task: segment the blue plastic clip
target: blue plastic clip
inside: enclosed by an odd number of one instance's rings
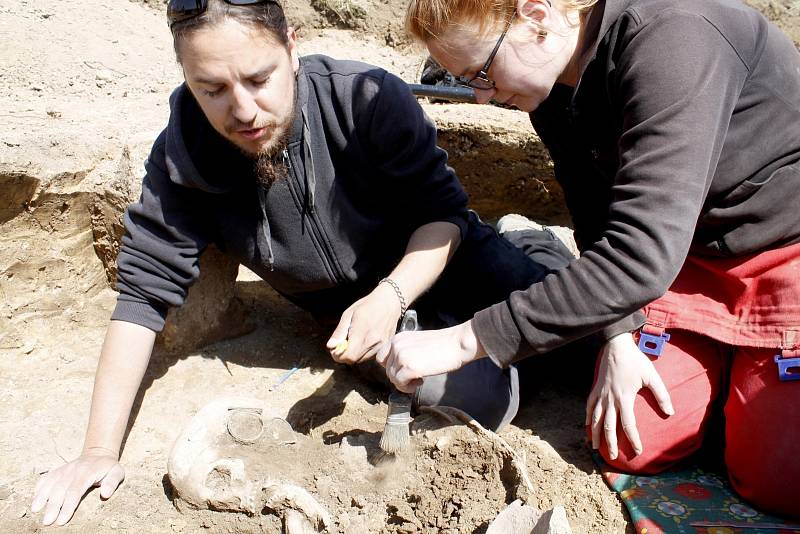
[[[661,355],[664,344],[670,340],[670,334],[664,333],[657,335],[649,334],[642,331],[640,334],[638,345],[639,350],[646,354],[658,357]]]
[[[779,380],[784,381],[793,381],[800,380],[800,357],[789,358],[781,356],[783,354],[778,354],[773,357],[778,367]]]

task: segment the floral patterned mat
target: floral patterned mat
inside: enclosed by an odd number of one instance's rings
[[[698,467],[668,472],[653,476],[637,476],[615,472],[595,453],[594,458],[610,487],[618,493],[629,512],[637,534],[754,534],[758,533],[773,534],[800,534],[800,524],[788,522],[781,518],[764,514],[749,506],[735,495],[724,477]]]

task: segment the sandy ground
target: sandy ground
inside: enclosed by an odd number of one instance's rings
[[[166,121],[168,93],[181,81],[160,4],[117,0],[111,4],[97,0],[11,0],[0,5],[0,183],[7,192],[40,176],[39,209],[15,213],[12,203],[0,206],[0,532],[39,532],[41,517],[27,509],[37,476],[80,453],[97,357],[115,299],[95,250],[89,201],[92,189],[112,175],[124,146],[147,147]],[[288,415],[294,427],[327,448],[340,448],[344,437],[373,448],[383,427],[386,407],[384,393],[358,381],[348,370],[334,364],[322,349],[326,335],[304,314],[243,272],[235,289],[258,326],[252,333],[179,358],[155,353],[138,397],[122,455],[127,478],[113,497],[103,503],[95,491],[89,494],[64,532],[255,532],[276,530],[275,517],[177,510],[165,469],[170,448],[193,414],[213,398],[233,395],[258,396]],[[587,376],[575,376],[569,356],[531,363],[527,399],[516,421],[500,434],[525,457],[534,486],[532,501],[543,509],[562,504],[575,532],[631,532],[622,505],[597,473],[585,445],[582,422]],[[422,531],[480,532],[508,498],[490,450],[466,447],[453,462],[421,462],[434,449],[421,433],[414,448],[420,456],[411,465],[439,465],[438,478],[419,472],[402,488],[383,493],[364,480],[342,483],[342,465],[320,466],[320,477],[307,480],[310,489],[337,510],[336,528],[343,532],[397,532],[409,486],[419,485],[414,513]],[[423,59],[419,51],[407,47],[396,19],[399,2],[371,3],[371,15],[353,31],[329,12],[301,3],[289,3],[288,12],[300,22],[301,51],[366,60],[414,81]],[[797,9],[787,2],[764,2],[760,5],[796,32]],[[486,472],[485,484],[456,484],[451,468],[459,465],[476,473]],[[476,112],[458,105],[448,120],[472,120]],[[524,125],[524,115],[499,110],[492,117]],[[301,369],[273,392],[268,387],[295,364]],[[437,483],[445,489],[438,509],[431,495]],[[142,153],[127,154],[132,166],[141,169]],[[460,522],[459,509],[476,511]]]

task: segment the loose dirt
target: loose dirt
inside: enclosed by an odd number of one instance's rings
[[[170,455],[169,474],[179,508],[246,512],[253,527],[261,524],[260,511],[282,518],[292,509],[326,526],[332,534],[351,532],[441,532],[454,534],[484,529],[510,501],[529,496],[531,488],[520,468],[524,463],[503,440],[479,427],[468,426],[446,414],[420,414],[413,423],[410,444],[396,455],[387,455],[377,447],[381,433],[351,426],[336,430],[343,422],[337,417],[322,432],[314,431],[307,435],[292,432],[285,420],[255,399],[241,401],[224,399],[212,402],[197,415]],[[226,518],[225,514],[212,514],[215,521]],[[276,499],[275,495],[294,495],[289,498]]]

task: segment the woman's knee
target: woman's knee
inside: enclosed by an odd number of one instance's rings
[[[674,414],[668,417],[661,412],[652,393],[648,390],[639,393],[636,400],[634,410],[638,430],[642,444],[642,451],[637,455],[624,433],[620,422],[617,426],[617,457],[611,460],[605,439],[601,439],[600,453],[606,462],[618,471],[633,474],[649,475],[659,473],[673,467],[699,450],[703,443],[711,413],[710,404],[702,401],[693,406],[685,398],[681,399],[679,395],[673,395]]]
[[[642,389],[637,395],[634,405],[636,424],[643,448],[641,454],[636,454],[629,442],[619,420],[617,426],[618,457],[614,459],[610,458],[605,438],[601,438],[600,452],[607,463],[619,471],[635,474],[654,474],[665,470],[677,464],[701,448],[710,422],[715,401],[719,396],[727,364],[727,351],[723,345],[703,336],[689,332],[674,330],[670,342],[665,345],[662,355],[653,362],[669,393],[675,413],[669,417],[662,412],[650,389]]]
[[[780,381],[774,359],[775,349],[738,348],[732,363],[730,393],[725,407],[726,423],[726,441],[725,458],[732,486],[744,499],[766,511],[800,518],[800,426],[800,381]]]

